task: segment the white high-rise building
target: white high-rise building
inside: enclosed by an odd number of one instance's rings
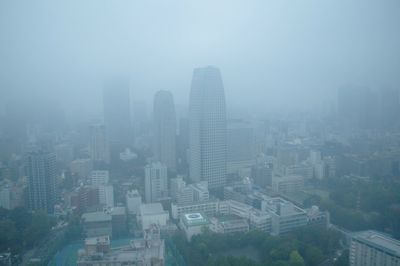
[[[176,116],[174,102],[172,93],[168,91],[161,90],[156,93],[154,97],[153,113],[154,119],[153,118],[154,134],[154,143],[153,147],[154,153],[156,160],[161,162],[165,164],[170,170],[175,171],[176,169]]]
[[[155,162],[145,167],[145,199],[146,203],[150,203],[158,201],[164,199],[168,197],[168,178],[167,169],[166,165],[159,162]]]
[[[99,125],[95,124],[97,125],[91,125],[90,128],[90,141],[89,145],[90,155],[91,159],[95,162],[102,162],[109,163],[110,161],[110,154],[108,142],[106,135],[106,130],[104,125]]]
[[[91,172],[91,184],[94,185],[101,185],[108,184],[109,180],[109,171],[105,170],[94,170],[92,171]]]
[[[113,186],[111,185],[98,185],[99,197],[99,203],[104,206],[107,207],[114,207],[114,195]]]
[[[207,181],[210,188],[222,187],[226,182],[227,164],[227,154],[226,109],[223,83],[219,69],[211,66],[194,69],[190,95],[189,117],[190,137],[190,177],[192,182]]]

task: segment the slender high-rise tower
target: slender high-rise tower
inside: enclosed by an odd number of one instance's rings
[[[104,120],[107,132],[107,136],[113,149],[114,147],[120,149],[118,152],[122,149],[130,145],[132,140],[131,135],[130,106],[129,80],[125,79],[115,79],[105,83],[103,94],[104,112]]]
[[[43,210],[49,213],[54,213],[54,205],[56,201],[56,157],[54,153],[42,151],[32,151],[27,154],[25,160],[25,167],[28,180],[28,205],[30,210]]]
[[[216,188],[224,186],[226,179],[227,136],[226,135],[226,110],[223,84],[219,69],[214,67],[209,66],[204,68],[196,68],[193,73],[190,96],[189,116],[190,138],[189,144],[190,146],[190,177],[193,182],[196,182],[204,180],[208,182],[210,188]]]
[[[168,91],[161,90],[156,93],[154,99],[153,112],[154,120],[153,118],[154,130],[154,153],[156,160],[161,162],[165,164],[170,170],[175,171],[176,169],[176,119],[175,108],[172,94]]]

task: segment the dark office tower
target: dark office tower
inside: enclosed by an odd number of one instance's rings
[[[219,69],[214,67],[209,66],[204,68],[196,68],[193,73],[190,96],[189,115],[190,139],[190,177],[193,182],[197,182],[203,180],[208,181],[209,187],[214,188],[222,187],[226,182],[226,175],[227,171],[226,166],[227,149],[226,122],[226,110],[223,84]]]
[[[177,140],[177,150],[178,172],[181,174],[187,174],[188,172],[188,163],[189,157],[188,159],[189,141],[189,119],[187,118],[181,118],[179,121],[179,132]]]
[[[28,205],[30,210],[43,210],[49,213],[54,213],[54,205],[56,201],[56,156],[53,152],[39,151],[33,151],[26,154],[25,163],[25,167],[28,180]]]
[[[156,93],[154,99],[153,112],[154,120],[153,118],[154,134],[154,147],[153,149],[156,160],[166,165],[168,169],[172,171],[176,171],[176,117],[173,96],[169,91],[165,91],[161,90]]]
[[[103,94],[104,112],[104,118],[108,139],[113,150],[117,149],[121,150],[130,145],[132,140],[131,135],[130,104],[129,80],[125,79],[115,79],[105,83]]]

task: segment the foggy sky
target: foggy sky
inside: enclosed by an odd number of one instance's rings
[[[357,84],[374,88],[382,85],[400,88],[400,2],[396,0],[330,0],[300,1],[291,0],[259,1],[212,0],[186,1],[182,0],[110,1],[91,0],[61,1],[24,1],[2,0],[0,4],[0,100],[23,94],[30,100],[42,97],[56,101],[65,106],[72,108],[84,107],[101,110],[102,83],[106,77],[123,74],[130,77],[132,101],[146,101],[150,106],[155,92],[161,89],[171,90],[178,104],[188,104],[191,76],[194,67],[214,65],[220,68],[224,82],[227,106],[247,106],[263,108],[286,108],[321,103],[335,95],[338,87],[344,84]]]

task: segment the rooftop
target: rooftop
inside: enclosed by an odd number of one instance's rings
[[[140,211],[141,215],[148,215],[164,213],[166,212],[163,208],[161,204],[162,203],[150,203],[148,204],[141,204],[140,207]]]
[[[112,218],[111,215],[103,212],[91,212],[89,213],[84,213],[81,218],[85,220],[85,222],[98,222],[107,221],[111,221]]]
[[[204,225],[208,224],[208,220],[203,214],[199,213],[189,213],[183,215],[183,222],[188,226],[193,226]]]
[[[376,248],[393,255],[400,257],[400,241],[394,239],[389,236],[382,233],[375,231],[369,230],[361,232],[353,234],[353,238],[354,238],[362,242],[370,245]]]

